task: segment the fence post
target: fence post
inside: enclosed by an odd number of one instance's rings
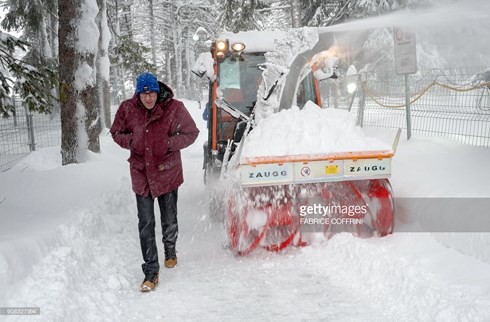
[[[14,127],[17,127],[18,124],[17,119],[17,105],[15,95],[12,96],[13,107],[14,105],[13,115]]]
[[[365,96],[364,85],[367,78],[366,75],[361,75],[360,79],[359,100],[359,105],[357,119],[357,125],[361,127],[362,129],[363,125],[363,121],[365,105]]]
[[[411,137],[411,128],[412,130],[411,121],[410,102],[410,91],[408,79],[408,74],[404,74],[405,86],[405,93],[406,113],[407,133],[407,139],[408,141]]]
[[[359,82],[359,77],[356,77],[355,86],[356,86],[354,92],[353,91],[352,95],[348,109],[349,113],[351,111],[355,97],[357,94],[357,93],[359,90],[360,83]]]
[[[35,141],[34,130],[32,114],[26,114],[27,127],[29,144],[30,151],[35,151]]]

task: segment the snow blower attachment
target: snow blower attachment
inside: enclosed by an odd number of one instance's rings
[[[246,141],[246,150],[257,146],[249,140],[252,128],[263,126],[267,128],[270,117],[263,114],[276,115],[278,111],[296,106],[303,110],[310,103],[320,112],[321,100],[317,72],[320,64],[316,67],[309,63],[320,49],[333,47],[333,35],[320,35],[317,44],[309,51],[304,51],[306,44],[315,43],[308,39],[303,39],[303,43],[296,43],[299,38],[308,38],[309,32],[299,31],[269,34],[258,32],[249,32],[223,35],[227,45],[224,51],[219,47],[219,39],[214,42],[210,53],[203,54],[193,69],[197,75],[208,75],[210,83],[208,109],[208,140],[204,147],[204,172],[207,188],[210,193],[210,216],[224,219],[231,250],[238,255],[246,255],[259,247],[272,251],[281,251],[290,245],[303,246],[319,239],[325,239],[336,233],[346,231],[362,237],[389,235],[393,230],[394,206],[392,189],[388,179],[391,173],[391,160],[396,147],[364,150],[359,148],[352,152],[324,152],[278,153],[253,154],[243,152]],[[336,61],[328,52],[325,58],[321,58],[325,68],[324,77],[337,78]],[[265,59],[265,52],[274,52],[276,44],[292,44],[293,49],[275,51],[276,63]],[[317,136],[326,127],[336,126],[323,122],[315,129]],[[220,188],[224,179],[235,178],[225,191]],[[300,52],[296,58],[279,56],[291,52]],[[236,42],[245,44],[240,51],[232,51]],[[291,66],[281,66],[278,62],[288,61]],[[292,124],[282,132],[288,132],[296,125]],[[267,38],[272,47],[267,48]],[[260,113],[260,125],[256,118]]]
[[[271,251],[279,251],[290,245],[300,246],[309,244],[312,237],[317,239],[319,234],[327,238],[336,233],[346,231],[351,232],[361,237],[385,236],[393,232],[393,214],[394,210],[392,191],[388,178],[390,174],[392,151],[376,151],[368,152],[296,156],[281,158],[250,158],[238,166],[241,186],[237,189],[235,194],[228,197],[226,220],[226,224],[231,250],[240,255],[246,255],[259,246]]]

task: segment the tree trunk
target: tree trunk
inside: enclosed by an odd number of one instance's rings
[[[292,23],[292,27],[294,28],[298,28],[302,26],[301,19],[301,2],[298,0],[291,0],[291,7]]]
[[[186,90],[186,95],[188,98],[191,94],[190,92],[191,90],[191,72],[192,64],[191,66],[190,47],[190,39],[192,39],[192,35],[190,33],[190,29],[186,27],[186,36],[184,45],[185,47],[185,52],[186,72],[185,78]]]
[[[101,130],[99,107],[97,103],[97,91],[96,76],[97,72],[96,57],[98,50],[98,40],[100,36],[100,32],[97,26],[96,21],[98,10],[90,9],[96,7],[96,0],[82,0],[84,12],[79,11],[78,15],[79,19],[78,24],[85,24],[83,27],[78,29],[78,37],[76,45],[80,49],[78,63],[79,63],[77,73],[81,73],[86,74],[83,76],[84,84],[78,85],[79,101],[85,110],[85,128],[87,135],[87,149],[96,153],[100,152],[100,146],[99,137]],[[79,39],[86,39],[83,43]],[[78,78],[77,83],[82,81]]]
[[[97,0],[99,8],[99,14],[97,18],[97,23],[100,34],[98,44],[97,67],[96,81],[97,87],[97,104],[99,108],[100,118],[99,122],[102,129],[104,127],[109,128],[111,125],[109,86],[108,84],[110,75],[109,72],[109,66],[108,47],[110,38],[110,34],[107,23],[107,11],[106,0]]]
[[[191,90],[191,99],[197,99],[197,97],[199,97],[198,89],[200,82],[197,81],[197,77],[192,76],[194,75],[191,71],[192,66],[193,64],[196,60],[196,49],[197,47],[195,43],[193,47],[194,48],[190,48],[189,41],[188,42],[187,48],[189,52],[188,60],[187,65],[188,63],[188,80],[190,84],[189,87],[190,92]],[[192,39],[192,35],[190,30],[189,29],[188,40]]]
[[[49,19],[51,27],[50,30],[50,42],[53,54],[54,55],[59,52],[59,39],[57,34],[56,33],[59,27],[59,22],[57,17],[52,14],[50,14],[50,19]]]
[[[103,94],[103,101],[102,103],[104,107],[104,124],[106,128],[110,128],[112,124],[111,113],[111,106],[110,89],[109,82],[106,78],[101,85],[101,89]]]
[[[157,69],[156,52],[156,45],[155,34],[156,34],[155,27],[155,20],[153,6],[153,0],[149,0],[150,18],[150,35],[151,49],[152,59],[152,63]]]
[[[101,124],[99,121],[99,105],[97,99],[97,88],[96,84],[87,85],[79,93],[79,98],[85,110],[85,128],[87,135],[87,149],[96,153],[100,152],[100,147],[99,136],[101,132]],[[96,55],[93,53],[86,53],[79,56],[80,65],[84,63],[96,70]],[[95,74],[93,78],[97,78]]]
[[[181,95],[183,82],[182,77],[182,65],[181,42],[181,26],[178,20],[176,15],[171,11],[171,21],[174,21],[174,28],[172,28],[173,41],[174,45],[174,52],[175,66],[176,80],[177,84],[175,84],[174,90],[177,96]]]
[[[119,104],[125,97],[121,83],[121,78],[119,77],[120,73],[120,68],[121,68],[119,64],[111,64],[110,68],[111,80],[111,84],[113,85],[112,98],[112,102],[115,104]],[[120,34],[119,9],[119,0],[114,0],[113,5],[110,16],[112,21],[113,31],[116,36],[115,41],[110,43],[111,46],[114,47],[117,45],[118,40],[117,36],[121,35]],[[114,48],[111,48],[112,53]]]
[[[51,50],[52,47],[51,47],[49,42],[47,28],[46,17],[42,16],[40,23],[39,35],[42,55],[46,58],[50,59],[54,56]]]
[[[75,48],[71,45],[76,35],[76,27],[71,22],[77,18],[77,7],[79,7],[78,0],[66,0],[64,1],[59,1],[59,27],[58,31],[59,39],[60,84],[61,122],[62,131],[61,144],[62,164],[65,165],[78,162],[78,124],[80,121],[77,116],[77,101],[74,87],[75,71],[78,64]]]
[[[120,66],[118,70],[119,75],[118,78],[119,83],[122,94],[121,98],[122,100],[126,100],[127,99],[126,90],[126,86],[124,81],[125,77],[125,70],[123,66]]]
[[[173,77],[171,65],[172,61],[171,60],[171,56],[169,52],[167,51],[166,50],[165,55],[166,69],[167,77],[167,81],[166,83],[172,87],[172,83]]]
[[[111,93],[112,103],[117,105],[121,102],[122,92],[119,81],[118,72],[119,66],[117,65],[111,65],[110,69],[111,79],[111,83],[113,87],[113,89]]]
[[[51,13],[47,13],[47,14],[43,16],[40,22],[39,36],[42,54],[47,60],[51,62],[56,55],[57,51],[57,45],[54,44],[53,31],[48,31],[52,25]],[[54,107],[51,111],[50,110],[51,114],[50,118],[52,119],[59,116],[60,109],[59,102],[54,98],[59,97],[58,90],[53,88],[51,91],[53,98],[51,101]]]
[[[122,21],[120,24],[120,35],[127,35],[131,43],[134,39],[133,29],[132,18],[132,10],[131,8],[132,2],[123,2],[122,9],[122,10],[124,14]],[[134,71],[131,71],[131,79],[135,80],[138,74]],[[124,88],[124,81],[122,78],[123,86]],[[123,67],[120,71],[124,71]],[[123,75],[125,74],[124,72]]]

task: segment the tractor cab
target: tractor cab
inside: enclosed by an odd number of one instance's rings
[[[249,117],[251,114],[257,102],[257,92],[262,79],[262,73],[260,66],[265,62],[264,53],[243,53],[238,56],[230,55],[218,62],[218,86],[216,86],[216,96],[220,102],[238,111],[243,116]],[[226,144],[228,140],[240,141],[240,125],[244,127],[244,120],[235,116],[228,111],[218,106],[216,121],[216,132],[211,134],[213,137],[215,134],[218,145]],[[214,121],[211,117],[208,121]],[[218,157],[222,158],[222,152]],[[212,107],[212,104],[207,105]]]
[[[204,146],[204,160],[205,182],[219,178],[223,162],[228,162],[242,136],[259,99],[267,100],[275,85],[264,77],[264,71],[267,70],[266,53],[274,50],[276,46],[285,36],[287,32],[269,32],[249,31],[237,33],[225,33],[212,43],[210,52],[201,54],[192,70],[197,75],[201,77],[207,75],[209,82],[209,96],[203,116],[207,120],[208,140]],[[295,104],[301,108],[309,100],[321,106],[318,82],[310,70],[296,87]],[[261,98],[260,90],[261,85],[266,89]],[[225,159],[227,146],[231,150]]]

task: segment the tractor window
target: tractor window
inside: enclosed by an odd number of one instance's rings
[[[234,59],[235,60],[225,59],[220,65],[219,79],[220,87],[223,89],[232,88],[239,89],[240,87],[239,79],[237,75],[239,76],[239,65],[238,60]]]
[[[315,86],[312,73],[309,73],[301,82],[298,88],[297,92],[296,101],[296,105],[301,108],[305,105],[308,100],[310,100],[315,103],[318,104],[317,99],[315,88]]]
[[[263,53],[259,53],[251,54],[243,53],[240,57],[230,56],[225,59],[220,63],[218,72],[219,76],[219,85],[225,99],[245,114],[249,115],[256,102],[258,88],[262,80],[262,71],[258,69],[258,65],[266,62]]]

